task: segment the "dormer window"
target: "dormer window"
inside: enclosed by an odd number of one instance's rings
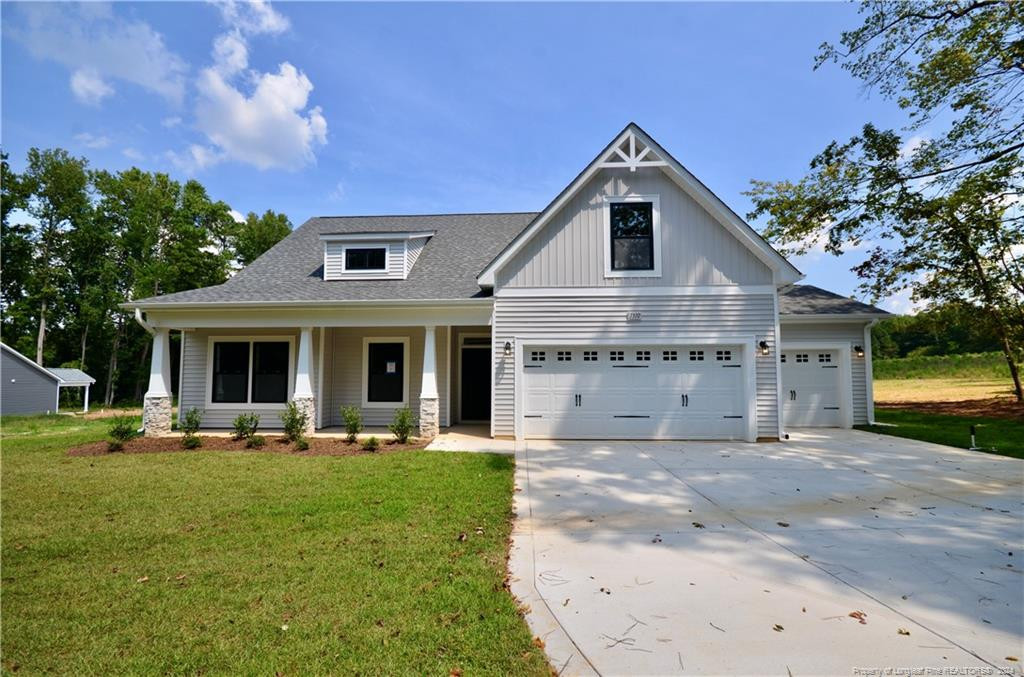
[[[605,198],[605,210],[604,229],[605,277],[660,277],[661,256],[659,196],[631,195]]]
[[[344,250],[344,271],[388,272],[388,246],[375,247],[355,246],[347,246]]]

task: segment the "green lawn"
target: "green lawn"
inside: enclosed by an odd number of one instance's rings
[[[1024,423],[1018,420],[933,414],[902,410],[876,409],[876,421],[897,426],[855,426],[859,429],[889,435],[938,443],[961,448],[970,448],[970,424],[979,424],[977,440],[981,447],[995,447],[998,454],[1018,458],[1024,458]]]
[[[547,664],[502,584],[510,526],[513,460],[498,455],[421,452],[339,457],[208,451],[68,458],[67,446],[101,438],[108,423],[62,417],[9,418],[2,422],[3,672],[251,674],[448,674],[456,668],[468,674],[547,674]]]

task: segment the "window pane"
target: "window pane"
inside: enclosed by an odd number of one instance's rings
[[[653,204],[648,202],[628,202],[624,203],[610,203],[610,210],[611,236],[615,238],[624,237],[651,237],[653,233]]]
[[[651,238],[623,239],[612,239],[612,248],[613,270],[653,270],[653,251]]]
[[[386,248],[380,247],[372,248],[347,248],[345,251],[345,266],[346,270],[384,270],[386,266]]]
[[[370,343],[368,347],[368,358],[367,401],[372,402],[392,402],[399,403],[403,401],[404,379],[404,345],[400,343]]]
[[[253,342],[253,372],[252,403],[282,403],[287,401],[288,379],[289,344],[285,342]]]
[[[249,355],[249,342],[244,342],[214,342],[213,379],[211,401],[218,403],[247,403],[248,387]]]

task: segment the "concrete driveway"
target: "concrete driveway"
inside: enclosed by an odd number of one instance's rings
[[[858,431],[799,432],[787,443],[530,443],[517,451],[517,515],[511,559],[512,589],[528,608],[527,618],[535,634],[543,639],[555,669],[565,674],[884,674],[883,669],[935,668],[935,672],[893,674],[1022,674],[1024,635],[1024,462]],[[977,673],[951,671],[964,666],[981,667]]]

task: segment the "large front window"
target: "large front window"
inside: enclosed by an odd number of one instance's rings
[[[611,266],[612,271],[654,271],[654,227],[653,204],[649,202],[616,202],[609,205],[610,212]]]
[[[407,338],[364,338],[364,374],[363,405],[370,407],[384,407],[401,406],[408,403],[408,376],[409,344]]]
[[[214,340],[212,344],[211,385],[210,402],[216,404],[275,404],[284,403],[288,400],[291,342],[278,340],[248,340]]]

